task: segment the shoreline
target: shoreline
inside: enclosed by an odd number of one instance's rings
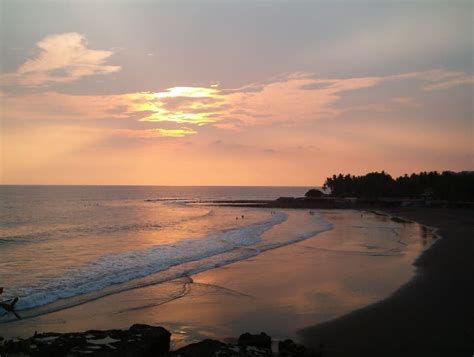
[[[252,334],[264,331],[278,339],[290,338],[298,340],[297,331],[312,324],[327,321],[376,302],[388,296],[411,278],[414,273],[413,263],[425,246],[420,225],[404,224],[372,213],[367,214],[352,210],[324,210],[320,213],[334,228],[302,241],[269,250],[251,258],[195,274],[191,278],[175,280],[165,283],[126,291],[32,319],[5,324],[9,336],[21,334],[26,337],[36,331],[74,332],[90,329],[104,329],[123,328],[139,323],[162,326],[173,332],[173,343],[181,346],[204,338],[225,339],[249,330]],[[291,210],[289,220],[262,235],[262,243],[272,245],[300,230],[304,232],[313,230],[312,223],[320,230],[320,220],[306,210]],[[189,284],[186,295],[182,296],[183,284]],[[179,299],[169,300],[169,296],[179,296]]]
[[[417,208],[421,209],[426,208],[465,209],[474,209],[474,202],[438,200],[429,199],[389,198],[346,198],[327,196],[322,197],[282,197],[272,200],[223,200],[195,202],[197,203],[212,206],[237,207],[247,207],[277,209],[342,209],[365,210],[387,210],[401,208]]]
[[[363,307],[331,320],[298,330],[296,340],[310,349],[319,350],[321,344],[324,344],[324,356],[381,355],[387,356],[410,355],[416,356],[431,355],[459,355],[452,352],[467,352],[470,345],[463,344],[445,332],[445,328],[438,335],[429,330],[430,326],[440,327],[433,322],[433,315],[425,312],[434,310],[420,310],[422,317],[415,315],[419,305],[405,304],[407,297],[415,300],[422,300],[425,307],[433,305],[422,291],[430,287],[437,270],[433,271],[432,262],[439,255],[443,256],[446,252],[444,247],[448,241],[442,219],[434,213],[448,214],[465,222],[463,228],[472,231],[472,220],[469,216],[470,211],[409,208],[378,211],[369,211],[373,214],[383,216],[398,223],[416,223],[427,229],[431,234],[441,237],[420,253],[411,265],[416,268],[414,276],[381,300],[376,300]],[[186,308],[186,302],[179,299],[173,303],[169,303],[157,310],[160,314],[174,308]],[[461,305],[448,300],[448,307],[468,306],[464,301],[468,301],[472,294],[472,287]],[[206,285],[209,274],[201,274],[201,278],[196,281],[197,287]],[[404,303],[398,311],[389,305],[401,299]],[[441,348],[439,344],[429,344],[440,340],[440,336],[446,339]],[[465,269],[465,278],[469,279],[469,266],[461,264]],[[436,306],[442,314],[446,301]],[[428,332],[418,334],[413,331],[415,323],[418,331],[423,331],[428,328]],[[462,250],[468,257],[472,250]],[[437,253],[435,258],[431,257],[433,248]],[[452,289],[455,300],[460,297]],[[449,322],[444,318],[443,322],[446,328]],[[426,281],[426,276],[431,274],[431,278]],[[469,280],[462,285],[468,287]],[[440,295],[433,292],[435,299]],[[238,285],[236,292],[241,291]],[[221,278],[220,284],[226,280]],[[297,243],[291,249],[296,249]],[[470,263],[468,259],[462,262]],[[428,318],[424,324],[423,318]],[[407,339],[407,335],[414,338]],[[459,312],[456,317],[459,321]],[[199,340],[205,337],[204,333]]]
[[[378,355],[391,356],[471,356],[474,349],[474,308],[471,303],[474,299],[474,289],[471,284],[474,273],[473,255],[474,241],[471,237],[474,226],[471,211],[467,210],[439,209],[400,208],[383,210],[384,214],[416,222],[430,229],[439,237],[427,250],[423,251],[413,264],[416,268],[415,276],[386,299],[336,319],[303,329],[299,333],[305,346],[314,347],[324,343],[326,356],[348,356],[359,354],[366,356]]]

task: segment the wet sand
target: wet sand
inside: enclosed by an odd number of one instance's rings
[[[341,318],[302,330],[300,336],[305,344],[316,347],[323,343],[326,356],[471,356],[474,351],[474,218],[473,211],[454,209],[414,209],[407,208],[389,211],[388,213],[416,221],[428,226],[440,228],[437,232],[443,238],[438,240],[415,261],[416,276],[387,299],[370,306],[351,313]]]
[[[420,225],[395,222],[384,216],[356,211],[331,210],[321,212],[334,228],[303,241],[268,251],[254,257],[169,282],[126,291],[70,308],[29,319],[0,325],[0,336],[30,336],[36,331],[72,332],[93,329],[127,328],[136,322],[163,326],[173,333],[173,342],[175,347],[206,338],[225,339],[235,337],[246,331],[254,333],[265,331],[276,339],[299,338],[297,331],[305,327],[333,319],[376,302],[388,296],[413,277],[415,270],[412,264],[423,249],[431,243],[432,234]],[[299,227],[306,227],[312,219],[307,210],[289,210],[289,219],[264,234],[262,239],[274,242],[285,237]]]

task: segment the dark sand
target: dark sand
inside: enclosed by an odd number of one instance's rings
[[[343,317],[302,330],[299,334],[306,345],[314,347],[324,344],[324,356],[473,356],[474,344],[474,212],[470,210],[448,209],[426,209],[404,208],[388,211],[389,214],[413,220],[425,225],[438,228],[437,233],[443,237],[436,241],[431,248],[423,253],[415,263],[417,270],[415,277],[390,297],[380,302],[353,312]]]

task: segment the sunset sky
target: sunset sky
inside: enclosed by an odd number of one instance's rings
[[[0,5],[0,54],[1,182],[8,184],[141,184],[176,185],[321,185],[327,176],[337,173],[361,174],[376,170],[385,170],[394,175],[426,170],[473,170],[473,55],[472,2],[440,1],[399,2],[391,1],[190,1],[1,1]]]

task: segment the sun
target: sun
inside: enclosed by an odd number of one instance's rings
[[[157,99],[166,98],[184,97],[187,98],[214,98],[219,96],[219,89],[212,87],[211,88],[205,87],[174,87],[166,89],[164,92],[159,92],[153,93]]]
[[[217,115],[222,112],[226,102],[226,97],[222,95],[217,87],[172,87],[160,92],[146,92],[136,93],[128,98],[131,103],[131,111],[144,114],[140,121],[159,122],[173,122],[181,124],[193,124],[201,126],[207,124],[212,123],[217,121]]]

